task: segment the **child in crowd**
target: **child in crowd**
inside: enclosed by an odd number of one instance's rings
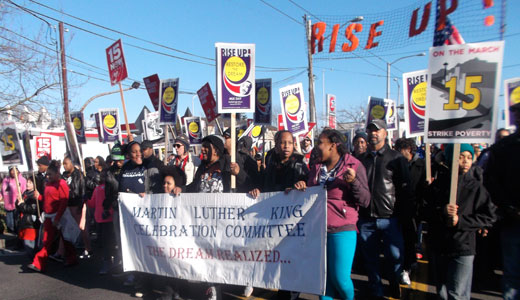
[[[39,212],[37,200],[35,196],[35,186],[32,178],[28,178],[26,188],[22,195],[22,201],[17,201],[16,206],[18,213],[19,211],[18,236],[20,240],[22,240],[27,253],[32,257],[35,249],[38,231],[40,224],[38,213]]]

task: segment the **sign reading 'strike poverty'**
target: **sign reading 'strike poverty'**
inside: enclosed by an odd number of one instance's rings
[[[137,271],[192,280],[240,285],[251,285],[264,288],[290,290],[318,294],[323,294],[325,286],[326,220],[326,191],[321,187],[308,188],[305,192],[293,191],[286,195],[282,192],[261,194],[257,200],[245,194],[182,194],[176,197],[167,194],[147,195],[143,199],[139,195],[122,193],[120,197],[121,225],[121,233],[124,267],[125,271]]]

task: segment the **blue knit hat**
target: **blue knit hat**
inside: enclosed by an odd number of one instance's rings
[[[445,151],[444,149],[445,155],[445,159],[447,163],[451,166],[453,156],[454,144],[445,144]],[[460,144],[460,153],[467,151],[471,153],[473,159],[474,157],[474,149],[472,145],[464,143],[465,144]]]

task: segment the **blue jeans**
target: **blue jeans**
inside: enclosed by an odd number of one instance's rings
[[[7,229],[12,232],[15,232],[15,210],[11,210],[13,211],[6,211],[6,221]]]
[[[331,300],[334,298],[353,300],[354,298],[354,286],[351,277],[351,271],[356,247],[357,231],[342,231],[344,232],[332,233],[327,233],[327,279],[326,292],[325,296],[320,296],[320,300]]]
[[[503,298],[506,300],[516,300],[520,299],[520,224],[516,224],[511,226],[504,225],[501,232],[502,253],[503,259],[503,269],[504,273],[503,278]]]
[[[389,268],[389,276],[390,286],[398,288],[399,280],[403,262],[403,249],[404,247],[401,227],[397,218],[363,218],[358,221],[358,226],[360,233],[360,245],[369,279],[369,289],[372,296],[380,297],[384,296],[379,264],[379,256],[382,250],[387,264]]]
[[[434,260],[433,265],[435,268],[437,293],[440,299],[445,300],[470,300],[471,296],[471,292],[474,255],[465,256],[447,257],[446,256],[434,255]]]

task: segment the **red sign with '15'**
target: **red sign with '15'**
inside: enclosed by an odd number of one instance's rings
[[[128,77],[123,51],[122,43],[121,39],[120,39],[106,49],[107,60],[110,77],[111,84],[114,85],[120,82]]]

